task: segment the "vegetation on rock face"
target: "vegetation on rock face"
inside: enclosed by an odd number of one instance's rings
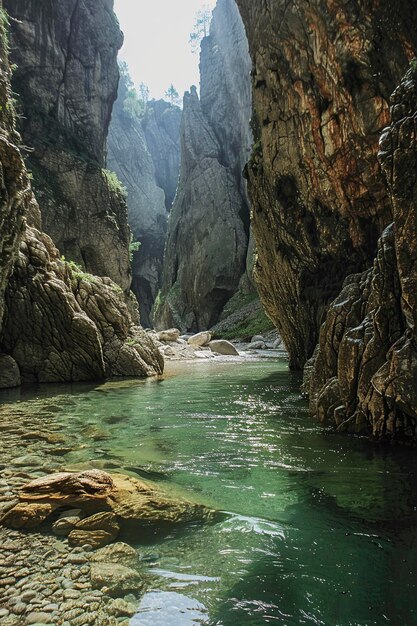
[[[196,14],[193,30],[190,34],[189,42],[193,53],[199,52],[202,39],[208,36],[209,32],[212,15],[212,12],[209,5],[203,5],[202,9],[199,10]]]

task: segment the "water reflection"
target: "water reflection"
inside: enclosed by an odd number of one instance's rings
[[[197,364],[180,366],[162,381],[128,382],[96,386],[53,387],[49,396],[45,386],[37,399],[20,398],[19,411],[33,413],[33,425],[52,418],[66,434],[71,448],[62,458],[66,466],[117,469],[159,482],[228,513],[227,517],[215,525],[187,527],[168,536],[129,536],[129,540],[136,545],[154,581],[132,622],[133,626],[189,626],[193,624],[244,626],[316,624],[354,626],[417,624],[417,543],[417,460],[413,451],[378,448],[363,440],[326,434],[308,417],[305,403],[298,393],[299,377],[288,372],[285,363]]]

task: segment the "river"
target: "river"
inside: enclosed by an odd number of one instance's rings
[[[417,551],[416,547],[417,461],[414,450],[395,450],[373,445],[364,439],[329,434],[309,418],[305,400],[299,395],[300,377],[288,371],[286,360],[264,360],[247,362],[170,364],[164,378],[141,381],[126,381],[101,385],[44,386],[21,393],[0,395],[0,402],[16,399],[21,408],[34,406],[39,420],[43,410],[72,444],[61,457],[66,467],[100,467],[110,471],[121,468],[134,476],[155,480],[166,487],[225,512],[223,520],[210,525],[190,525],[168,535],[131,535],[126,539],[137,548],[150,580],[131,626],[242,626],[320,624],[327,626],[417,625]]]

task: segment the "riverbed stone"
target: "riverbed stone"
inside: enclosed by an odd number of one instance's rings
[[[188,338],[188,344],[195,347],[202,347],[208,345],[211,340],[212,336],[210,332],[204,331],[199,333],[198,333]]]
[[[136,592],[142,588],[143,584],[142,578],[137,571],[120,564],[112,563],[105,563],[93,562],[91,565],[91,581],[93,586],[99,589],[106,588],[111,595],[119,596],[131,592]]]
[[[84,516],[83,512],[79,509],[73,509],[65,512],[61,514],[57,520],[53,523],[52,529],[55,534],[59,536],[66,536],[74,529],[76,525]]]
[[[137,565],[138,561],[138,555],[136,550],[128,544],[121,542],[117,542],[96,551],[91,557],[91,562],[97,562],[118,563],[128,567],[133,567]]]
[[[175,328],[170,328],[172,329],[165,330],[158,332],[157,336],[159,341],[164,342],[175,342],[180,336],[180,332],[179,330]]]
[[[214,340],[209,343],[209,347],[211,351],[222,355],[226,355],[239,356],[238,352],[234,345],[230,342],[226,340]]]
[[[1,524],[15,528],[32,528],[39,524],[54,510],[64,505],[78,507],[87,513],[93,515],[100,512],[101,517],[95,519],[95,525],[103,524],[108,525],[111,518],[110,528],[115,530],[110,513],[115,515],[119,524],[135,524],[150,523],[156,525],[174,524],[198,520],[211,520],[215,513],[206,507],[183,499],[170,497],[159,486],[121,474],[109,474],[100,470],[90,470],[82,472],[64,472],[37,479],[23,486],[18,494],[20,502],[0,519]],[[88,520],[81,520],[77,525],[76,530],[87,530]]]

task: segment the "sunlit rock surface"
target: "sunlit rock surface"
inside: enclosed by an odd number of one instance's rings
[[[301,368],[313,352],[317,342],[319,329],[329,304],[338,294],[347,275],[366,270],[374,260],[379,236],[392,219],[392,210],[384,179],[377,158],[378,142],[381,131],[389,122],[389,98],[417,50],[416,7],[414,1],[332,0],[295,1],[269,0],[259,3],[248,0],[237,0],[246,28],[253,65],[254,120],[255,146],[247,170],[253,214],[253,226],[258,254],[256,272],[258,288],[268,314],[277,326],[288,350],[292,367]]]
[[[336,424],[339,430],[370,433],[377,439],[395,442],[416,444],[417,440],[417,364],[416,341],[417,306],[417,243],[417,151],[416,130],[417,108],[417,69],[414,63],[391,99],[391,125],[383,132],[380,142],[379,159],[387,181],[392,203],[393,223],[382,233],[373,267],[363,274],[349,277],[341,293],[331,306],[326,321],[321,330],[318,349],[307,370],[307,388],[313,413],[322,421]]]

